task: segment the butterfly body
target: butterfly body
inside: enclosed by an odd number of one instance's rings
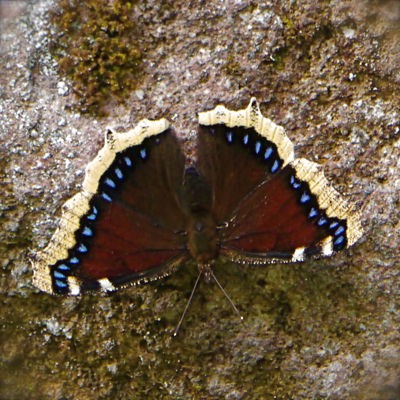
[[[210,187],[204,180],[195,167],[190,167],[185,172],[183,188],[184,188],[183,195],[184,197],[182,203],[184,208],[186,208],[187,220],[187,226],[186,230],[187,236],[187,249],[191,257],[196,261],[199,266],[204,265],[208,265],[217,255],[218,240],[217,235],[216,224],[211,213],[211,198]]]
[[[215,223],[210,215],[205,215],[201,216],[197,215],[190,221],[188,228],[188,238],[187,247],[191,256],[199,265],[208,264],[218,256],[218,243]]]
[[[64,205],[60,224],[48,246],[34,260],[34,284],[48,293],[76,295],[88,290],[110,291],[134,284],[145,283],[169,275],[190,258],[195,260],[200,270],[207,278],[219,255],[240,264],[266,265],[275,262],[299,262],[309,257],[328,256],[353,244],[363,234],[357,210],[330,186],[317,164],[303,159],[294,159],[293,145],[282,128],[263,116],[254,98],[245,110],[231,111],[222,106],[199,115],[198,151],[196,164],[185,169],[185,158],[178,141],[166,120],[151,121],[143,120],[132,130],[120,134],[110,131],[106,134],[106,143],[97,156],[88,166],[82,189]]]

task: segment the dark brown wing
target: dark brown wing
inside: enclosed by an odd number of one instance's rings
[[[237,262],[263,264],[280,261],[301,261],[307,256],[320,254],[329,255],[353,243],[362,234],[357,214],[353,210],[328,183],[314,163],[303,160],[293,161],[293,146],[281,128],[262,116],[256,103],[251,102],[247,109],[237,112],[233,112],[221,107],[200,116],[201,127],[199,134],[199,170],[208,179],[214,194],[212,211],[220,230],[220,253]]]
[[[177,140],[171,130],[167,129],[161,132],[154,132],[128,136],[111,135],[106,146],[113,148],[103,149],[88,168],[84,186],[96,193],[81,192],[77,201],[72,200],[66,205],[61,229],[41,256],[42,262],[36,269],[36,282],[43,278],[43,270],[48,271],[52,291],[56,293],[66,293],[77,294],[82,290],[97,289],[112,290],[129,283],[140,283],[160,278],[172,272],[187,255],[185,247],[185,220],[181,210],[179,192],[183,182],[184,166],[184,157]],[[53,260],[59,258],[45,266],[43,261]],[[113,147],[119,147],[120,151],[115,152]],[[72,230],[74,241],[70,239]]]

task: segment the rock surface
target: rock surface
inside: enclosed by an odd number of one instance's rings
[[[47,49],[53,30],[47,14],[57,3],[49,1],[2,1],[0,5],[1,52],[0,63],[0,263],[1,267],[0,352],[0,399],[138,399],[142,398],[217,399],[400,399],[399,267],[400,119],[399,113],[400,71],[400,4],[396,1],[291,1],[271,2],[219,1],[199,2],[172,1],[166,2],[149,1],[135,7],[136,17],[142,18],[144,48],[143,77],[126,106],[110,106],[109,116],[96,118],[67,109],[74,100],[71,82],[57,73],[57,65]],[[129,127],[143,118],[169,117],[180,134],[190,156],[196,131],[196,113],[222,103],[234,109],[246,106],[252,95],[259,99],[263,113],[284,127],[296,146],[296,154],[321,163],[336,187],[362,205],[365,235],[355,247],[330,259],[299,264],[244,269],[226,264],[217,265],[216,274],[245,317],[243,324],[237,319],[215,285],[201,285],[178,338],[171,337],[196,277],[196,265],[185,266],[174,276],[156,284],[130,289],[110,295],[88,295],[81,298],[52,297],[33,289],[27,253],[46,245],[56,225],[61,204],[79,188],[85,165],[101,146],[106,125]]]

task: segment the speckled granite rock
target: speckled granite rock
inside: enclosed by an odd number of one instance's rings
[[[48,40],[54,28],[48,23],[48,10],[56,5],[53,1],[1,1],[0,148],[0,224],[1,299],[0,320],[0,399],[131,399],[154,398],[208,399],[400,399],[399,266],[400,120],[399,116],[400,62],[400,7],[397,1],[309,1],[255,2],[214,0],[205,3],[171,1],[162,7],[154,0],[135,7],[143,25],[143,78],[128,102],[130,107],[111,106],[108,118],[96,118],[67,110],[74,99],[69,80],[57,74],[57,66],[48,51]],[[245,269],[225,264],[216,266],[216,274],[244,314],[244,323],[239,322],[215,286],[202,284],[179,337],[170,337],[195,280],[196,266],[188,265],[171,278],[156,284],[127,290],[110,295],[90,295],[80,298],[51,297],[32,288],[27,252],[45,245],[54,229],[61,204],[80,186],[85,165],[102,145],[104,128],[108,125],[128,127],[143,118],[166,117],[173,121],[191,154],[196,127],[196,113],[222,103],[233,108],[245,106],[253,94],[260,100],[264,114],[285,127],[299,155],[320,162],[337,187],[362,204],[365,236],[354,248],[333,258],[301,264]]]

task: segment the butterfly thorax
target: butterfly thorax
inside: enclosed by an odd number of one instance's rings
[[[206,213],[194,213],[189,219],[187,228],[188,238],[187,246],[190,253],[199,266],[204,265],[208,265],[217,255],[217,236],[216,225],[211,215]]]
[[[217,256],[217,237],[216,224],[212,216],[211,209],[212,200],[210,187],[208,184],[194,167],[190,167],[185,172],[182,203],[186,214],[187,248],[189,252],[199,266],[204,265],[209,265],[212,260]]]

